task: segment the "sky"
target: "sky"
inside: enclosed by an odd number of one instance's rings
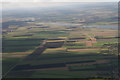
[[[3,2],[118,2],[120,0],[0,0]]]
[[[0,5],[2,5],[2,8],[0,10],[8,10],[18,8],[22,8],[35,7],[39,7],[37,6],[41,7],[45,7],[58,6],[58,3],[60,3],[60,5],[64,5],[63,1],[64,2],[119,2],[119,0],[0,0]]]

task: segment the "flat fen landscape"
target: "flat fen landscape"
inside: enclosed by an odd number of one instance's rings
[[[105,78],[109,79],[110,78],[114,79],[118,78],[118,59],[119,55],[118,48],[119,43],[118,41],[119,37],[118,32],[119,31],[118,26],[118,20],[117,3],[111,2],[109,3],[57,3],[57,6],[47,7],[42,8],[39,6],[32,8],[17,9],[9,10],[3,10],[4,15],[3,13],[2,28],[2,62],[3,72],[2,74],[3,78],[84,78]],[[47,3],[52,5],[54,3]]]

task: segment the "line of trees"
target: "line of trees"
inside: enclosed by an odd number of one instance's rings
[[[116,54],[118,55],[119,53],[119,49],[118,49],[120,44],[118,43],[115,43],[111,44],[104,44],[101,48],[101,53]]]

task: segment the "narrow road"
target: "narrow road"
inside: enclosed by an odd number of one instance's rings
[[[46,47],[45,46],[47,42],[45,39],[42,44],[35,49],[31,54],[24,58],[26,60],[28,59],[32,59],[32,57],[41,55],[43,52],[44,50],[45,52]]]

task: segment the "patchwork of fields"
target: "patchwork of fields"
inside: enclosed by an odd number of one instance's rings
[[[11,78],[13,77],[20,78],[18,77],[37,78],[87,78],[93,78],[97,77],[104,78],[114,78],[116,73],[117,68],[118,70],[117,61],[118,54],[115,47],[115,49],[110,49],[114,46],[109,46],[113,44],[115,45],[118,44],[118,38],[117,30],[111,29],[107,29],[87,28],[79,28],[81,27],[73,28],[69,27],[69,29],[63,26],[59,27],[53,26],[45,25],[45,29],[44,27],[43,29],[44,25],[38,25],[34,27],[27,27],[23,28],[21,27],[12,32],[8,32],[4,34],[3,35],[3,76],[7,78]]]

